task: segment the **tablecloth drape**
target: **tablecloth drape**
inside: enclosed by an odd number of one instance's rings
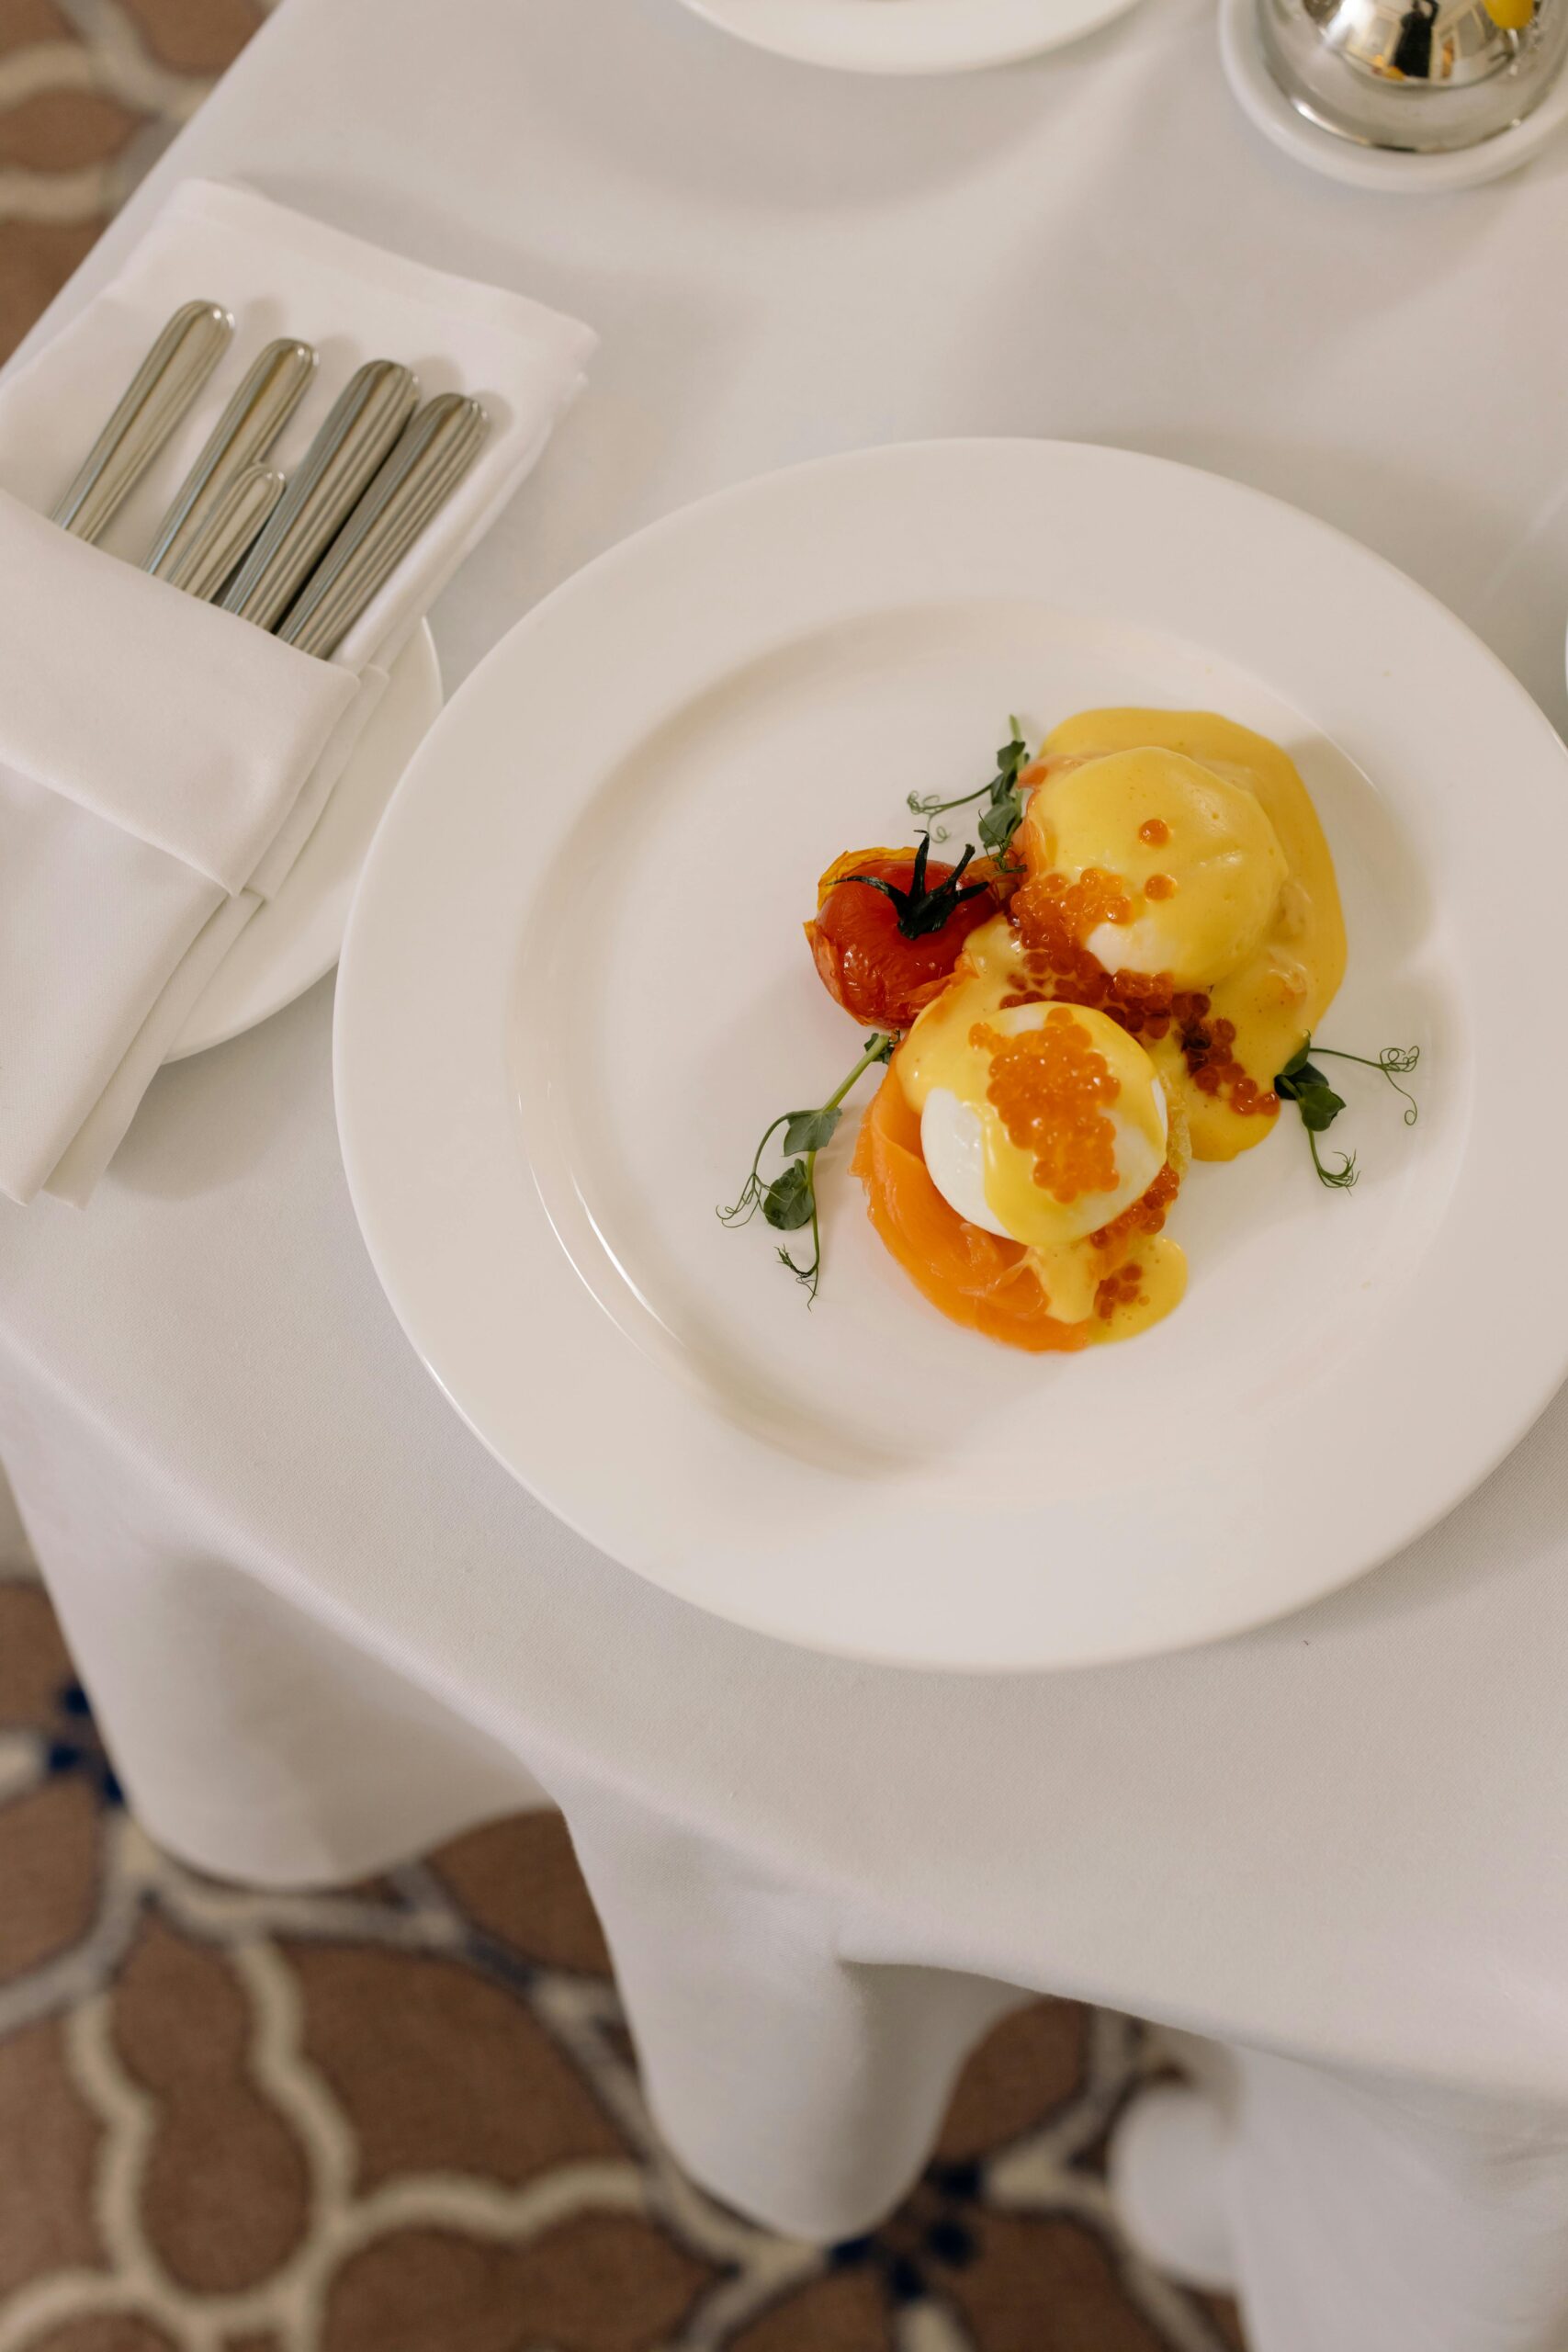
[[[1549,2183],[1568,2096],[1568,1894],[1555,1860],[1568,1784],[1561,1662],[1568,1649],[1568,1408],[1561,1399],[1489,1486],[1401,1561],[1303,1617],[1190,1656],[1094,1673],[997,1680],[885,1672],[793,1652],[700,1617],[617,1570],[538,1510],[468,1437],[400,1340],[354,1230],[332,1125],[328,983],[249,1037],[164,1073],[87,1216],[48,1204],[0,1216],[0,1445],[85,1677],[149,1828],[208,1867],[278,1881],[355,1873],[543,1789],[563,1803],[611,1932],[659,2109],[696,2170],[773,2222],[828,2233],[860,2226],[908,2177],[958,2052],[1018,1985],[1077,1993],[1310,2065],[1315,2082],[1398,2084],[1467,2108],[1493,2155],[1517,2157],[1525,2112]],[[451,0],[435,39],[422,0],[288,0],[159,172],[217,168],[442,264],[522,285],[602,328],[594,380],[539,471],[434,616],[449,684],[556,578],[628,528],[719,482],[833,447],[945,432],[1032,432],[1113,439],[1234,473],[1329,517],[1404,565],[1481,630],[1561,723],[1568,557],[1568,313],[1554,297],[1568,246],[1568,149],[1495,189],[1405,205],[1314,182],[1255,141],[1222,85],[1207,0],[1156,0],[1069,52],[1003,74],[927,85],[830,78],[748,51],[663,0]],[[1509,2311],[1483,2281],[1401,2333],[1374,2296],[1368,2351],[1533,2352],[1561,2300],[1544,2226],[1507,2256]],[[1265,2352],[1361,2352],[1305,2306],[1259,2339]],[[1481,2163],[1458,2203],[1506,2202]],[[79,302],[134,222],[62,298]],[[729,2086],[750,2067],[749,2138]]]

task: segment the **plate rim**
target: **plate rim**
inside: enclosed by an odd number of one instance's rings
[[[1000,1656],[966,1646],[962,1653],[859,1640],[781,1623],[777,1611],[694,1589],[671,1563],[628,1559],[536,1467],[525,1473],[459,1392],[463,1385],[422,1333],[423,1316],[386,1258],[373,1193],[376,1181],[361,1155],[354,1065],[359,1009],[359,942],[368,932],[380,864],[422,789],[421,773],[463,710],[478,708],[487,675],[520,658],[518,650],[572,607],[659,554],[666,539],[724,526],[732,510],[789,492],[810,477],[829,480],[851,469],[1008,462],[1100,465],[1169,477],[1286,529],[1310,534],[1334,555],[1414,605],[1464,645],[1562,779],[1568,754],[1550,722],[1506,664],[1430,591],[1338,528],[1269,493],[1175,460],[1090,443],[960,436],[881,446],[809,460],[728,486],[658,520],[604,552],[547,596],[494,647],[420,747],[382,821],[351,917],[334,1021],[334,1088],[344,1164],[355,1214],[379,1280],[408,1338],[454,1407],[496,1458],[570,1527],[667,1590],[732,1622],[802,1646],[886,1665],[953,1671],[1042,1671],[1066,1665],[1108,1663],[1179,1649],[1272,1622],[1348,1584],[1419,1538],[1486,1478],[1538,1419],[1568,1372],[1568,1316],[1554,1324],[1542,1359],[1489,1444],[1468,1453],[1463,1471],[1434,1488],[1429,1507],[1405,1514],[1393,1535],[1375,1537],[1369,1552],[1282,1600],[1275,1588],[1251,1610],[1232,1604],[1179,1634],[1083,1643],[1052,1655]],[[520,944],[528,922],[525,894],[518,895],[514,944]]]
[[[683,0],[689,10],[705,22],[766,52],[819,67],[866,74],[928,75],[984,70],[1019,62],[1068,45],[1131,10],[1140,0]]]

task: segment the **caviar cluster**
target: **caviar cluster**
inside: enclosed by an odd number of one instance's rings
[[[1115,1129],[1101,1106],[1114,1101],[1121,1089],[1089,1032],[1064,1004],[1054,1007],[1041,1028],[1009,1037],[981,1023],[973,1030],[970,1042],[991,1057],[987,1095],[999,1114],[1012,1142],[1034,1153],[1034,1182],[1066,1204],[1086,1192],[1111,1191],[1116,1186]]]
[[[1204,1020],[1210,1009],[1210,999],[1201,994],[1176,1001],[1192,1008],[1182,1019],[1181,1040],[1183,1054],[1196,1087],[1206,1094],[1224,1097],[1237,1114],[1274,1115],[1280,1108],[1280,1098],[1271,1089],[1260,1087],[1234,1056],[1235,1024],[1223,1018],[1209,1023]]]
[[[1181,1179],[1168,1159],[1146,1191],[1119,1216],[1089,1236],[1094,1247],[1110,1250],[1137,1231],[1153,1237],[1161,1231],[1179,1190]]]
[[[1102,1279],[1096,1293],[1095,1312],[1100,1321],[1110,1323],[1119,1307],[1143,1303],[1140,1288],[1143,1273],[1142,1266],[1135,1261],[1129,1261]]]
[[[1205,992],[1176,989],[1170,973],[1146,975],[1125,969],[1108,970],[1083,943],[1100,924],[1125,925],[1134,919],[1133,899],[1122,876],[1090,866],[1076,883],[1055,870],[1027,879],[1014,893],[1008,910],[1025,951],[1026,982],[1003,1001],[1017,1006],[1057,998],[1101,1011],[1134,1036],[1155,1042],[1177,1028],[1188,1067],[1200,1091],[1224,1099],[1240,1114],[1271,1116],[1279,1110],[1278,1097],[1253,1079],[1235,1057],[1235,1025],[1227,1021],[1210,1022],[1211,1000]],[[1169,877],[1155,876],[1145,888],[1149,896],[1168,896],[1152,886]],[[1164,821],[1154,818],[1140,830],[1147,839],[1159,825]]]

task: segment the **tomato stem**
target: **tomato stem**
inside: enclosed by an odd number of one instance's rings
[[[931,837],[928,830],[917,849],[908,890],[904,890],[877,876],[852,873],[842,879],[867,887],[886,897],[895,906],[899,934],[913,941],[941,931],[961,905],[985,893],[990,886],[984,881],[961,889],[959,884],[976,853],[973,844],[966,846],[957,865],[936,886],[928,891],[925,882]]]

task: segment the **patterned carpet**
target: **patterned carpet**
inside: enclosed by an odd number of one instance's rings
[[[0,357],[9,352],[90,247],[105,222],[260,23],[265,11],[259,0],[0,0]]]
[[[384,1880],[324,1894],[257,1894],[210,1882],[161,1856],[129,1815],[41,1589],[22,1570],[0,1577],[0,2352],[1230,2352],[1243,2341],[1228,2308],[1178,2292],[1119,2244],[1107,2208],[1101,2160],[1108,2124],[1158,2058],[1140,2026],[1065,2002],[1037,2002],[1001,2025],[969,2063],[923,2181],[875,2236],[826,2251],[771,2236],[687,2183],[649,2125],[598,1927],[558,1816],[527,1815],[478,1830]]]
[[[23,1566],[0,1570],[0,2352],[1234,2352],[1243,2340],[1230,2307],[1181,2294],[1146,2270],[1116,2238],[1101,2166],[1108,2124],[1159,2059],[1141,2027],[1066,2003],[1037,2003],[1001,2026],[967,2067],[925,2179],[874,2237],[824,2252],[764,2233],[694,2189],[650,2130],[597,1923],[558,1819],[536,1814],[485,1827],[379,1883],[310,1896],[259,1895],[207,1881],[160,1855],[129,1815],[43,1593]],[[259,0],[0,0],[0,355],[13,347],[141,173],[262,18]]]

